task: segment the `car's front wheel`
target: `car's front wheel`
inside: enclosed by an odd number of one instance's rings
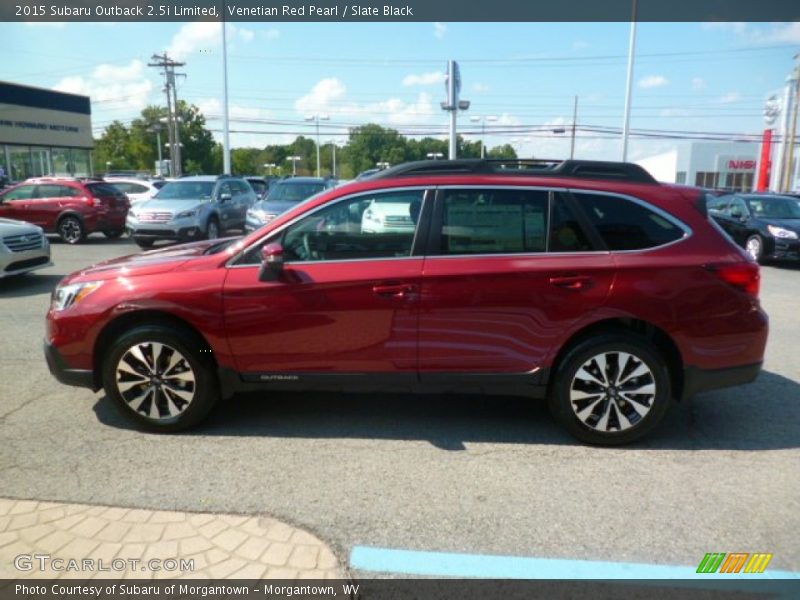
[[[134,328],[122,335],[111,345],[102,368],[103,385],[107,395],[113,400],[126,417],[133,419],[140,426],[151,431],[170,432],[182,430],[196,425],[207,415],[219,397],[219,388],[209,348],[197,337],[179,328],[167,325],[145,325]]]
[[[746,240],[745,247],[746,252],[754,261],[759,262],[763,257],[764,242],[760,235],[752,235]]]
[[[213,216],[208,222],[207,226],[206,235],[206,239],[211,240],[218,239],[220,235],[220,227],[218,221]]]
[[[579,343],[567,353],[557,368],[549,397],[550,409],[555,419],[573,435],[584,442],[601,445],[618,445],[628,443],[647,435],[658,425],[669,407],[671,395],[668,367],[659,352],[645,339],[632,334],[604,334]]]

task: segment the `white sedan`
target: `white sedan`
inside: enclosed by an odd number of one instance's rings
[[[152,198],[158,192],[160,188],[165,182],[158,180],[154,181],[132,178],[105,177],[104,180],[113,185],[127,196],[132,205]]]
[[[50,245],[41,227],[22,221],[0,218],[0,279],[6,277],[25,273],[52,265],[50,254]]]

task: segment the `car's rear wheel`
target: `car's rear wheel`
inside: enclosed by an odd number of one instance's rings
[[[566,354],[557,368],[549,397],[549,405],[554,418],[573,435],[584,442],[601,445],[616,445],[628,443],[647,435],[658,425],[669,407],[671,397],[669,372],[665,360],[647,340],[632,334],[605,334],[579,343]]]
[[[760,235],[751,235],[746,241],[745,246],[745,250],[747,253],[754,261],[759,262],[763,257],[764,242]]]
[[[170,432],[182,430],[196,425],[207,415],[219,397],[219,388],[211,355],[205,343],[182,329],[166,325],[148,325],[134,328],[118,338],[111,346],[102,367],[103,384],[107,395],[113,400],[126,417],[133,419],[140,426],[151,431]]]
[[[115,229],[113,230],[104,230],[103,233],[108,239],[116,239],[120,238],[123,234],[125,230],[119,229]]]
[[[145,238],[134,237],[134,241],[139,247],[144,249],[147,248],[151,248],[153,245],[155,240],[151,239]]]
[[[57,231],[63,242],[70,244],[76,244],[82,242],[86,236],[85,227],[79,218],[75,216],[69,215],[64,217],[58,222]]]

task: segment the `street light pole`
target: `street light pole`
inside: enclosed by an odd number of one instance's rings
[[[574,158],[575,143],[576,135],[576,126],[578,103],[578,96],[576,95],[574,99],[574,103],[573,118],[571,136],[570,159]]]
[[[320,126],[319,124],[320,120],[328,120],[331,118],[327,115],[314,114],[316,115],[305,116],[305,121],[315,121],[316,125],[316,172],[316,177],[320,177],[321,168],[320,163]]]
[[[152,127],[148,130],[155,133],[157,137],[157,145],[158,167],[158,175],[163,177],[163,165],[162,154],[161,141],[160,134],[161,128],[157,126]]]
[[[292,156],[286,157],[286,160],[291,160],[292,162],[292,172],[293,176],[296,176],[296,162],[302,158],[299,156],[293,155],[295,156]]]
[[[475,116],[469,118],[471,122],[481,122],[481,159],[485,158],[486,145],[485,142],[485,136],[486,122],[495,122],[498,120],[498,116]]]

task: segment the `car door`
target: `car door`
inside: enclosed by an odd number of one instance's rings
[[[749,210],[744,199],[739,196],[733,196],[731,202],[725,211],[727,219],[727,229],[729,233],[738,244],[744,247],[747,239],[752,233]]]
[[[400,233],[377,234],[361,232],[361,213],[373,198],[386,198],[407,203],[411,212],[421,206],[425,190],[417,188],[399,191],[371,192],[346,197],[313,211],[278,231],[270,233],[229,268],[224,289],[224,308],[227,335],[240,372],[247,378],[269,381],[287,374],[292,378],[308,379],[313,375],[329,383],[341,380],[341,374],[388,374],[416,382],[416,323],[423,258],[419,253],[422,238],[415,238],[416,228]],[[281,242],[285,256],[284,269],[277,281],[259,281],[260,247],[271,242]]]
[[[0,195],[0,218],[6,218],[20,220],[29,220],[28,212],[30,208],[31,202],[36,185],[31,184],[19,186],[11,189]]]
[[[247,210],[252,204],[253,196],[248,184],[243,181],[232,181],[231,184],[234,194],[233,199],[235,206],[236,223],[235,227],[240,229],[243,228]]]
[[[588,317],[607,297],[614,274],[612,257],[581,223],[567,194],[544,189],[500,187],[450,187],[440,189],[437,196],[428,251],[423,271],[419,326],[419,354],[421,382],[439,383],[443,380],[463,380],[469,373],[488,382],[494,375],[511,384],[516,376],[534,385],[544,362],[554,346],[577,320]]]
[[[54,230],[57,218],[60,211],[60,207],[67,199],[64,186],[57,184],[39,184],[36,188],[34,192],[28,208],[29,221],[37,225],[50,230]]]

